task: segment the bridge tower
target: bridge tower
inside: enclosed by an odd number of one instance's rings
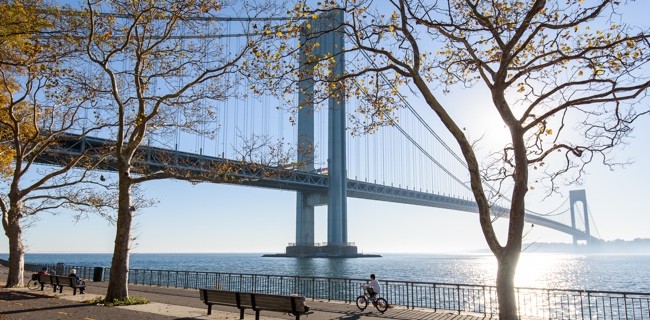
[[[585,189],[579,190],[570,190],[570,201],[571,223],[571,227],[576,230],[576,203],[580,202],[582,205],[585,232],[586,236],[581,236],[573,235],[573,244],[577,245],[579,240],[583,240],[588,242],[591,238],[590,231],[589,220],[588,207],[587,203]]]
[[[342,87],[333,89],[328,100],[328,194],[305,191],[297,191],[296,218],[296,244],[286,247],[286,253],[273,256],[307,257],[312,256],[335,257],[358,257],[356,246],[349,245],[347,237],[347,193],[346,160],[346,109],[345,94]],[[314,172],[314,103],[313,99],[314,81],[312,71],[317,62],[330,58],[334,60],[331,72],[333,79],[344,74],[344,34],[340,27],[344,21],[343,10],[334,10],[310,22],[310,28],[304,27],[301,36],[301,48],[299,65],[301,77],[299,85],[298,138],[298,161],[301,165],[300,171]],[[314,237],[314,207],[327,204],[328,209],[327,246],[315,246]]]

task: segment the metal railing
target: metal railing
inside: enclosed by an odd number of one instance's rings
[[[289,295],[299,294],[314,300],[352,302],[361,292],[360,286],[365,283],[366,279],[332,278],[277,275],[249,274],[163,270],[131,269],[129,275],[129,284],[195,289],[205,287],[226,290]],[[621,319],[650,320],[650,293],[531,288],[517,287],[516,291],[517,301],[520,318],[559,319]],[[390,304],[411,308],[421,308],[480,314],[489,317],[498,315],[496,286],[403,281],[381,280],[382,296],[388,300]],[[58,273],[64,274],[74,267],[80,277],[92,279],[98,268],[78,266],[46,265]],[[36,271],[43,266],[25,264],[25,270]],[[109,268],[102,268],[103,273],[102,280],[108,280]]]

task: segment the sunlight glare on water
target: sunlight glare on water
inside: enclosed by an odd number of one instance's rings
[[[522,254],[519,261],[515,278],[515,285],[519,287],[554,288],[571,288],[576,282],[573,278],[580,273],[576,268],[580,268],[580,264],[576,262],[574,257],[554,254]],[[564,276],[558,277],[559,273]]]

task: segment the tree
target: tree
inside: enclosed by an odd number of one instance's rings
[[[348,93],[366,101],[377,115],[387,113],[400,103],[393,97],[403,85],[420,95],[457,142],[468,167],[472,192],[479,208],[479,220],[485,238],[498,263],[497,286],[500,319],[517,319],[517,311],[514,287],[514,275],[522,247],[526,195],[535,180],[544,181],[552,194],[563,177],[569,182],[579,182],[587,164],[597,161],[609,165],[617,164],[609,152],[625,141],[635,120],[649,113],[645,98],[650,84],[647,73],[650,58],[648,29],[626,25],[619,11],[625,2],[605,0],[584,1],[506,0],[490,1],[454,0],[429,3],[405,0],[377,1],[349,1],[339,5],[347,14],[346,22],[337,30],[345,30],[348,43],[346,53],[362,53],[370,58],[348,61],[343,78],[327,80],[344,83]],[[471,90],[483,86],[490,92],[490,102],[476,108],[492,107],[509,131],[509,138],[483,163],[473,140],[449,111],[451,107],[442,104],[436,95],[456,89]],[[509,202],[508,229],[503,245],[499,240],[493,226],[492,204],[497,200]],[[316,8],[300,7],[300,15],[320,14],[337,9],[328,1]],[[361,90],[356,89],[359,83],[364,84]],[[486,188],[487,182],[496,189]]]
[[[62,208],[84,211],[93,210],[103,213],[111,197],[107,195],[108,189],[94,189],[98,184],[90,171],[101,159],[95,149],[90,148],[76,154],[58,151],[78,141],[91,130],[79,127],[84,122],[83,111],[89,96],[75,92],[73,64],[68,63],[77,49],[76,42],[67,30],[74,24],[73,20],[63,19],[56,8],[47,7],[40,1],[28,1],[3,2],[0,7],[4,13],[0,28],[0,41],[2,45],[0,64],[0,151],[2,155],[2,193],[0,200],[3,229],[9,240],[9,271],[6,283],[7,287],[23,286],[25,246],[23,242],[23,232],[28,218],[43,212],[56,212]],[[45,167],[37,165],[46,159],[59,167]]]
[[[113,156],[118,177],[118,194],[117,227],[106,300],[122,300],[128,298],[129,255],[133,214],[139,209],[132,204],[132,188],[142,182],[160,179],[177,179],[193,181],[230,182],[236,183],[239,179],[235,173],[244,166],[253,164],[244,162],[259,157],[259,140],[251,141],[250,146],[256,149],[253,153],[247,152],[244,161],[215,163],[193,162],[191,158],[180,159],[171,152],[160,151],[153,155],[148,155],[141,148],[143,142],[152,140],[163,141],[178,130],[210,135],[201,129],[201,123],[212,119],[215,115],[210,106],[213,102],[235,96],[245,59],[265,36],[257,25],[251,25],[254,17],[262,12],[267,16],[273,16],[271,7],[248,8],[245,3],[239,5],[239,15],[249,14],[250,20],[243,22],[241,34],[250,34],[240,48],[224,47],[215,41],[226,32],[227,19],[220,19],[215,16],[224,10],[222,2],[213,0],[133,1],[87,1],[88,31],[85,41],[85,49],[88,59],[95,68],[96,81],[88,84],[92,91],[101,93],[103,106],[98,108],[101,121],[114,125],[109,137],[115,138]],[[154,156],[161,165],[154,166],[141,162],[147,156]],[[196,170],[183,170],[194,166]],[[177,161],[187,161],[183,165]]]

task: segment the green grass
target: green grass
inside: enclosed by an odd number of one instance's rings
[[[148,304],[150,301],[144,298],[128,297],[127,299],[123,300],[118,300],[116,299],[112,301],[107,301],[102,297],[97,297],[97,298],[90,301],[88,302],[91,304],[95,304],[107,306],[124,306],[133,305]]]

